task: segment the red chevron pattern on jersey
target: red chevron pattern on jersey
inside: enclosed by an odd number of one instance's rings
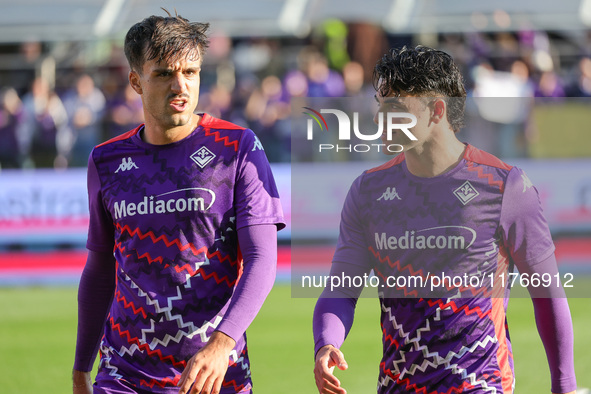
[[[165,388],[167,386],[176,386],[177,384],[180,380],[181,377],[180,373],[173,378],[164,378],[159,380],[153,379],[152,378],[149,382],[143,379],[140,380],[140,386],[150,387],[148,388],[152,389],[156,386],[161,388]]]
[[[129,345],[136,345],[139,350],[143,352],[146,352],[148,356],[157,357],[160,361],[164,362],[169,363],[176,367],[185,367],[187,362],[183,361],[179,361],[175,360],[173,356],[170,355],[164,356],[160,349],[152,350],[148,344],[142,342],[139,338],[131,336],[129,330],[122,331],[121,324],[115,322],[113,318],[110,318],[109,321],[111,324],[111,329],[117,332],[120,336],[126,340]]]
[[[220,132],[216,131],[210,131],[212,130],[205,128],[204,132],[206,136],[213,136],[216,143],[218,142],[222,142],[226,147],[233,147],[236,152],[238,149],[238,141],[236,140],[231,141],[230,142],[229,137],[225,136],[224,137],[220,137]]]
[[[376,251],[373,246],[369,246],[367,250],[381,263],[388,263],[384,270],[381,265],[374,267],[374,273],[381,278],[385,284],[389,276],[383,272],[390,272],[390,278],[393,272],[398,276],[403,275],[404,271],[408,271],[408,275],[416,278],[418,283],[423,283],[426,288],[432,278],[429,272],[425,275],[422,268],[414,270],[411,264],[401,265],[399,260],[392,263],[389,256],[382,257],[379,251]],[[496,293],[484,286],[477,287],[471,286],[456,286],[445,283],[440,287],[448,292],[455,289],[461,292],[469,291],[472,296],[482,296],[489,297]],[[418,291],[414,290],[409,291],[407,286],[392,286],[390,288],[402,291],[404,297],[419,297]],[[498,277],[509,267],[505,266],[498,266],[496,277]],[[496,295],[502,297],[503,293]]]
[[[209,259],[216,257],[220,262],[229,261],[231,265],[236,265],[237,261],[232,259],[228,256],[222,256],[218,250],[210,254],[205,246],[198,249],[195,245],[190,242],[184,244],[177,238],[169,240],[165,234],[156,237],[153,231],[149,231],[144,234],[138,227],[132,230],[126,225],[122,227],[119,223],[115,224],[115,228],[122,232],[126,232],[131,236],[137,235],[142,240],[149,237],[154,245],[155,244],[160,241],[164,242],[165,246],[168,248],[174,245],[176,245],[181,253],[186,250],[189,250],[196,256],[202,253],[206,254]],[[115,246],[122,252],[126,250],[119,242]],[[162,261],[162,257],[156,258]],[[157,259],[150,259],[151,261],[155,261]],[[138,254],[138,258],[143,257]]]
[[[468,171],[472,171],[476,172],[479,178],[488,180],[489,185],[493,185],[498,186],[500,192],[503,193],[504,189],[504,185],[502,181],[498,180],[495,180],[492,174],[483,172],[486,170],[482,166],[469,162],[466,167]]]

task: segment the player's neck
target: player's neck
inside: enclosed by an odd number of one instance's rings
[[[141,136],[142,140],[153,145],[163,145],[173,143],[182,140],[191,134],[199,124],[201,120],[201,115],[194,114],[189,122],[185,125],[169,128],[164,128],[155,122],[151,122],[147,119]]]
[[[409,171],[416,176],[428,178],[444,174],[456,166],[463,157],[466,146],[454,136],[456,135],[452,133],[444,133],[436,137],[430,139],[414,147],[405,153],[406,164]]]

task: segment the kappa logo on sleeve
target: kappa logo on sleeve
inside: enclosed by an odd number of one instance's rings
[[[454,195],[458,198],[463,205],[465,205],[479,195],[479,192],[471,185],[469,181],[467,181],[459,187],[453,191]]]
[[[122,172],[134,169],[138,169],[138,166],[133,161],[131,157],[126,157],[128,158],[123,158],[121,163],[120,163],[118,168],[115,172],[115,173]]]
[[[522,172],[521,176],[523,183],[523,191],[521,192],[525,193],[529,188],[533,187],[533,183],[531,181],[524,172],[523,174]]]
[[[259,150],[264,150],[264,149],[258,137],[255,136],[254,145],[252,149],[252,151]]]

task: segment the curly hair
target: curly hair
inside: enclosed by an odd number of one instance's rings
[[[202,58],[209,43],[207,35],[209,23],[191,22],[177,14],[173,17],[166,9],[167,17],[151,16],[131,27],[125,38],[124,51],[130,66],[132,70],[141,73],[144,63],[153,59],[174,63],[182,59],[190,58],[192,60],[197,60]]]
[[[464,125],[464,114],[466,94],[463,78],[457,66],[450,55],[442,51],[420,45],[413,48],[405,47],[392,49],[377,62],[373,72],[373,86],[380,95],[384,97],[394,95],[399,95],[404,93],[415,96],[430,96],[441,97],[446,101],[448,109],[447,118],[455,133]]]

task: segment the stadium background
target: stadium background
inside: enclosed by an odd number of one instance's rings
[[[212,40],[203,69],[199,110],[251,128],[258,134],[272,163],[289,220],[292,203],[301,209],[302,200],[292,201],[290,174],[295,166],[311,166],[323,159],[292,150],[291,103],[294,97],[366,97],[373,103],[370,77],[373,64],[388,47],[420,43],[448,51],[460,63],[471,96],[535,97],[530,113],[515,130],[513,144],[499,143],[501,129],[512,122],[504,120],[464,130],[461,138],[525,168],[540,191],[555,241],[560,269],[585,280],[591,271],[591,148],[589,98],[591,94],[591,0],[543,1],[529,4],[513,1],[482,2],[421,0],[367,1],[308,0],[216,1],[88,0],[84,2],[25,0],[16,3],[2,0],[0,18],[0,337],[0,393],[69,393],[76,329],[76,287],[85,258],[84,244],[86,232],[85,162],[92,146],[141,122],[141,105],[137,96],[126,94],[127,65],[122,52],[122,38],[130,25],[151,14],[163,14],[162,6],[191,20],[211,22]],[[275,288],[249,331],[255,388],[258,393],[314,392],[311,322],[314,298],[291,298],[289,283],[291,230],[280,232],[279,277]],[[357,309],[356,322],[344,349],[351,369],[338,375],[350,393],[371,393],[375,384],[380,349],[379,310],[376,299],[362,299]],[[516,362],[517,393],[548,393],[549,379],[543,349],[536,332],[529,300],[516,298],[510,302],[509,318]],[[579,387],[591,387],[591,340],[589,336],[591,299],[584,295],[570,300],[575,328],[575,354]],[[341,195],[353,174],[340,156],[329,157],[334,166],[310,179],[331,180]],[[328,228],[322,235],[326,245],[312,249],[323,270],[327,269],[335,233]],[[318,213],[337,216],[341,205],[338,200]]]

